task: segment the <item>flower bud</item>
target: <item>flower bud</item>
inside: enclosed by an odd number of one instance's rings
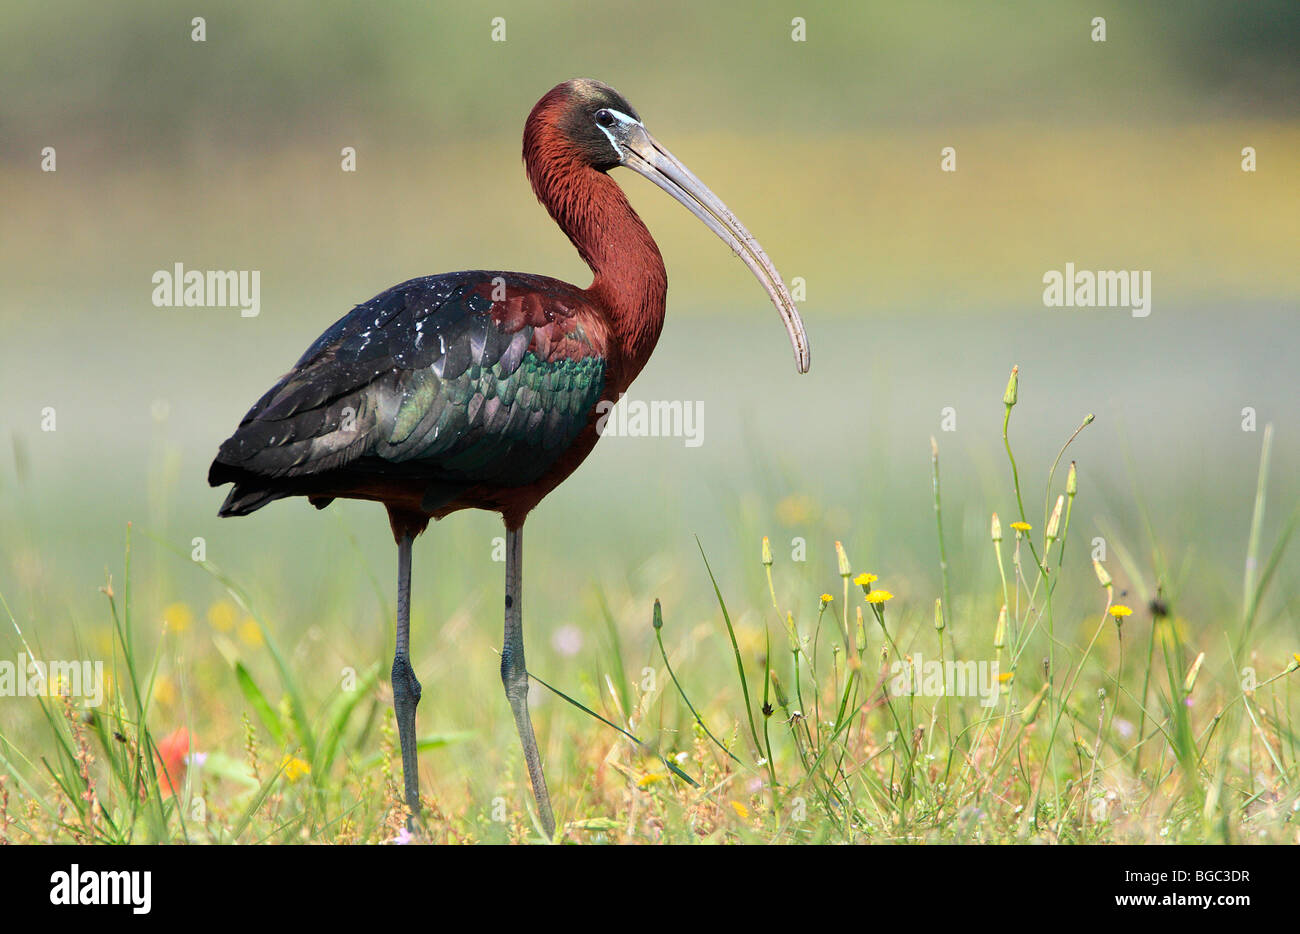
[[[1046,540],[1049,544],[1056,539],[1064,505],[1064,496],[1058,496],[1056,503],[1045,530],[1045,536]]]
[[[838,564],[838,571],[841,577],[848,577],[852,574],[850,562],[840,541],[835,541],[835,548]]]
[[[1009,408],[1014,406],[1018,400],[1018,366],[1013,366],[1003,399],[1004,404]]]
[[[1048,690],[1048,685],[1044,684],[1042,688],[1036,693],[1026,705],[1022,712],[1022,721],[1025,725],[1029,725],[1033,723],[1039,712]]]

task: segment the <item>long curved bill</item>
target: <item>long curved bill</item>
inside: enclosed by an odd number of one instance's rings
[[[810,369],[810,355],[807,335],[793,300],[776,269],[758,242],[723,203],[682,163],[660,144],[639,123],[628,127],[623,164],[647,178],[682,204],[706,225],[740,257],[763,286],[780,314],[792,344],[798,371],[805,374]]]

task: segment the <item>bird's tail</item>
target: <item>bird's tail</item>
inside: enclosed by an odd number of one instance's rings
[[[292,494],[285,490],[269,489],[266,483],[260,483],[247,470],[222,462],[218,457],[210,466],[208,477],[209,485],[215,487],[230,483],[235,484],[217,512],[220,517],[241,516],[247,515],[275,500],[283,498]]]
[[[228,495],[218,511],[218,517],[245,516],[261,508],[271,502],[292,495],[291,493],[249,487],[236,484]]]

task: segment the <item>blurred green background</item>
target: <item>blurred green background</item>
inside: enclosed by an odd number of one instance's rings
[[[221,588],[186,560],[193,538],[255,598],[284,640],[328,668],[388,658],[394,553],[381,508],[280,502],[245,521],[218,521],[206,464],[246,409],[325,327],[359,301],[409,277],[464,268],[517,269],[587,283],[587,271],[530,193],[518,156],[523,119],[542,92],[569,76],[597,76],[625,93],[653,131],[738,213],[787,278],[804,277],[813,372],[797,378],[776,316],[743,266],[684,211],[630,173],[616,173],[662,246],[671,281],[666,333],[634,396],[704,401],[705,441],[611,439],[530,519],[525,540],[530,667],[564,685],[595,668],[605,637],[587,624],[607,602],[635,661],[648,656],[649,598],[661,595],[672,624],[716,625],[693,535],[699,535],[742,621],[762,612],[758,536],[770,534],[783,561],[795,536],[809,541],[808,564],[785,568],[782,587],[804,605],[835,584],[834,539],[891,585],[905,612],[928,613],[938,580],[927,439],[936,434],[943,454],[947,524],[959,614],[987,614],[996,579],[986,544],[989,511],[1012,512],[1000,431],[1002,390],[1013,362],[1023,369],[1013,430],[1030,490],[1086,412],[1098,417],[1071,451],[1080,463],[1079,535],[1120,543],[1146,573],[1116,577],[1133,599],[1154,587],[1160,563],[1194,625],[1238,602],[1261,434],[1241,430],[1244,407],[1277,428],[1267,533],[1274,533],[1297,500],[1300,99],[1300,8],[1293,2],[1007,2],[635,4],[206,2],[192,9],[161,2],[64,2],[6,3],[0,15],[0,435],[0,591],[29,636],[52,650],[108,622],[97,588],[108,571],[121,581],[126,522],[136,523],[135,607],[149,622],[180,601],[200,619]],[[416,548],[414,657],[428,696],[445,694],[473,667],[483,723],[510,730],[494,681],[502,567],[489,561],[496,518],[466,513],[435,526]],[[261,270],[261,316],[243,320],[235,309],[154,308],[150,275],[180,261],[188,268]],[[1153,271],[1152,313],[1043,307],[1042,274],[1065,266]],[[1290,557],[1268,623],[1295,642],[1300,591]],[[580,648],[552,635],[575,623],[586,634]],[[339,171],[343,146],[357,148],[357,173]],[[958,172],[938,170],[944,146],[956,147]],[[56,147],[58,172],[39,171],[44,146]],[[193,15],[206,17],[206,43],[190,41]],[[1258,150],[1258,172],[1240,170],[1244,146]],[[491,42],[492,16],[506,18],[506,42]],[[1093,16],[1106,17],[1107,42],[1091,41]],[[794,16],[806,19],[807,42],[790,40]],[[57,431],[40,430],[44,407],[56,408]],[[955,411],[956,431],[940,430],[945,407]],[[1068,560],[1086,570],[1084,546]]]

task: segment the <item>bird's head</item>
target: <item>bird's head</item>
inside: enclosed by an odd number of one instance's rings
[[[535,171],[530,153],[545,147],[544,139],[564,148],[565,156],[601,173],[623,165],[642,175],[686,207],[738,255],[764,287],[781,316],[792,344],[799,372],[808,372],[810,357],[807,336],[792,297],[763,248],[717,196],[648,132],[636,110],[618,91],[592,78],[568,80],[549,91],[534,108],[525,130],[525,159]]]

